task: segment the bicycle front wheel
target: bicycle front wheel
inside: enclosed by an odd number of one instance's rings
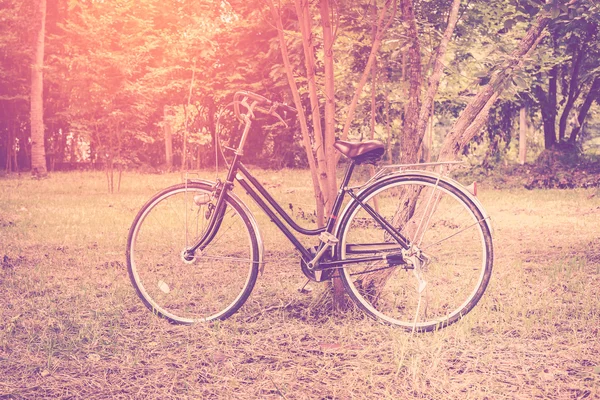
[[[221,219],[219,229],[210,242],[202,251],[197,251],[193,260],[185,259],[184,254],[206,231],[217,200],[211,200],[212,189],[208,184],[192,183],[173,186],[157,194],[140,210],[130,229],[127,246],[127,260],[129,276],[138,295],[150,310],[174,323],[186,324],[228,318],[248,299],[257,278],[259,259],[259,247],[256,233],[245,208],[232,196],[226,196],[226,209]]]
[[[356,201],[350,204],[340,223],[338,257],[344,259],[386,255],[386,260],[349,264],[342,270],[341,277],[347,292],[357,305],[369,315],[383,322],[403,327],[409,330],[428,331],[444,327],[457,321],[475,306],[485,291],[491,275],[493,259],[492,237],[485,215],[475,202],[452,183],[429,175],[413,174],[404,174],[377,182],[362,192],[359,198],[407,239],[415,256],[419,256],[417,262],[408,260],[410,251],[402,254],[400,246],[375,218]]]

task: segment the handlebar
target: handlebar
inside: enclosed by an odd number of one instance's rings
[[[297,113],[296,109],[284,103],[274,102],[258,94],[245,90],[235,92],[234,99],[234,111],[236,116],[239,120],[244,121],[244,117],[254,117],[254,110],[277,117],[287,128],[287,125],[281,116],[277,111],[282,110],[286,112],[292,112]],[[240,104],[247,109],[247,113],[243,117],[240,111]],[[249,104],[248,100],[252,101]]]

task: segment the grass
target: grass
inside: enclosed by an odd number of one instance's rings
[[[596,189],[529,191],[519,189],[499,190],[479,186],[479,197],[494,221],[496,257],[491,284],[479,305],[461,322],[435,333],[414,335],[381,325],[352,310],[344,314],[325,312],[314,304],[322,288],[316,284],[308,295],[296,290],[305,282],[294,250],[263,216],[257,217],[265,243],[267,265],[246,305],[230,319],[216,324],[187,327],[171,325],[151,314],[136,296],[126,273],[124,251],[128,228],[139,207],[157,190],[180,181],[179,174],[153,175],[124,174],[120,193],[107,195],[105,177],[99,173],[54,173],[50,179],[35,181],[25,176],[1,178],[0,185],[0,398],[103,398],[370,399],[374,398],[481,399],[592,399],[600,396],[600,198]],[[308,173],[295,171],[260,171],[257,175],[284,205],[292,204],[295,216],[312,209]]]

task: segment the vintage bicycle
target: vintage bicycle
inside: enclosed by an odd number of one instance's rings
[[[464,187],[440,172],[448,163],[425,164],[439,171],[418,170],[423,165],[383,166],[368,181],[356,186],[349,186],[356,165],[377,163],[384,154],[384,146],[380,141],[353,142],[337,140],[334,146],[348,161],[331,213],[324,228],[307,229],[299,225],[268,192],[242,162],[244,146],[256,113],[261,112],[282,120],[282,114],[297,110],[248,91],[238,91],[234,97],[234,113],[244,125],[238,147],[230,149],[233,153],[225,181],[192,179],[160,191],[143,206],[135,218],[129,232],[126,253],[129,276],[141,300],[152,312],[175,323],[186,324],[226,319],[236,312],[248,298],[265,263],[263,245],[258,224],[249,208],[233,191],[236,182],[248,194],[297,249],[302,272],[312,281],[327,282],[337,270],[349,297],[368,315],[384,323],[418,331],[430,331],[450,325],[472,310],[484,293],[491,276],[493,260],[492,230],[489,218],[477,198]],[[291,230],[298,234],[319,238],[313,247],[306,248]]]

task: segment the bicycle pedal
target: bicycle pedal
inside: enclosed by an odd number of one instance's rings
[[[333,234],[326,232],[322,232],[319,236],[319,238],[321,241],[329,246],[330,246],[339,242],[339,241]]]
[[[321,270],[316,270],[314,271],[315,279],[316,281],[320,282],[321,280],[322,275],[323,271]]]

